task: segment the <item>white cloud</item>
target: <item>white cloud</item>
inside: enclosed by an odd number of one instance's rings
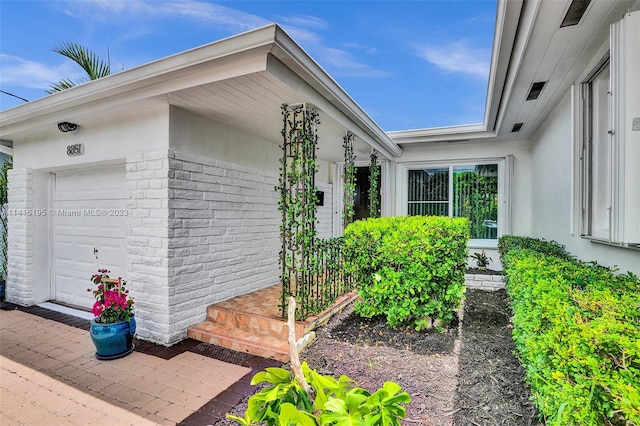
[[[285,16],[281,16],[280,20],[286,24],[295,27],[310,28],[325,29],[329,27],[329,23],[323,19],[308,15],[298,15],[289,17]]]
[[[186,20],[203,22],[216,25],[233,33],[245,31],[267,25],[271,22],[259,16],[217,4],[194,0],[174,1],[126,0],[95,0],[91,1],[73,0],[65,6],[66,13],[84,19],[98,19],[102,21],[116,20],[120,16],[138,17],[143,21],[150,18],[181,18]],[[279,16],[285,30],[294,40],[302,45],[336,75],[366,77],[379,77],[387,74],[358,59],[350,50],[362,50],[362,46],[345,46],[348,50],[327,46],[326,42],[318,31],[329,28],[329,23],[322,19],[309,15]],[[375,53],[368,50],[368,54]]]
[[[0,54],[0,68],[2,71],[0,74],[0,83],[4,85],[14,85],[38,89],[48,89],[51,83],[61,80],[63,78],[69,78],[73,80],[81,78],[83,74],[74,69],[74,65],[70,62],[65,62],[61,65],[54,67],[15,56]]]
[[[323,48],[320,53],[322,61],[333,67],[338,68],[341,75],[352,77],[382,77],[388,75],[387,72],[377,69],[368,64],[359,61],[349,52],[339,49],[324,47]]]
[[[81,19],[99,20],[101,22],[113,22],[125,17],[138,19],[140,27],[144,28],[152,18],[180,18],[190,21],[212,24],[233,34],[267,25],[271,22],[259,16],[213,3],[195,0],[173,1],[128,0],[71,0],[64,4],[65,13]],[[361,77],[380,77],[388,74],[359,59],[352,51],[359,51],[369,55],[375,53],[375,50],[364,50],[363,46],[344,44],[345,49],[328,46],[319,31],[329,28],[329,23],[323,19],[308,15],[278,16],[287,34],[299,43],[336,76]],[[139,28],[138,32],[132,32],[123,37],[132,38],[149,32]]]
[[[111,20],[114,15],[126,15],[164,18],[165,17],[192,19],[216,25],[235,31],[244,31],[269,24],[269,21],[258,16],[217,4],[197,1],[156,1],[134,0],[95,0],[93,1],[73,1],[66,10],[67,14],[78,17],[86,17],[94,19]]]
[[[448,72],[462,73],[485,79],[488,77],[490,64],[490,52],[486,49],[474,49],[470,47],[467,40],[460,40],[460,41],[440,46],[425,45],[414,47],[418,56],[427,61]]]

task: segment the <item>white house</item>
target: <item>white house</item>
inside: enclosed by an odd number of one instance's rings
[[[395,215],[407,212],[408,170],[480,164],[497,164],[499,175],[498,196],[500,203],[498,234],[526,235],[561,242],[573,254],[585,260],[595,260],[605,265],[640,274],[640,122],[640,2],[636,1],[499,1],[487,105],[483,125],[394,132],[388,133],[403,150],[402,156],[396,160]],[[492,246],[490,241],[472,242],[470,249]],[[496,252],[488,251],[493,259],[497,258]]]
[[[499,1],[485,120],[482,125],[385,133],[278,25],[272,25],[134,68],[0,113],[0,139],[13,146],[14,166],[10,180],[8,300],[25,306],[50,300],[77,306],[89,306],[88,277],[101,266],[127,279],[136,297],[139,337],[168,345],[185,337],[187,327],[204,320],[207,305],[278,283],[279,217],[277,185],[282,125],[281,104],[304,104],[320,112],[317,186],[325,198],[318,212],[320,236],[341,234],[343,137],[348,130],[355,135],[357,159],[367,159],[374,149],[382,161],[382,215],[401,215],[422,212],[429,204],[441,214],[456,215],[456,175],[467,171],[493,180],[489,198],[498,201],[492,217],[482,220],[469,251],[485,249],[497,264],[497,236],[510,233],[556,240],[582,258],[640,273],[640,169],[640,118],[640,11],[640,1]],[[422,186],[426,176],[446,190],[436,196]]]

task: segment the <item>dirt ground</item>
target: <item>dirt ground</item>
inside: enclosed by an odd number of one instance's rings
[[[411,395],[412,401],[407,408],[407,417],[401,422],[406,425],[447,426],[539,425],[535,409],[529,400],[529,392],[523,382],[524,373],[513,353],[510,318],[505,290],[493,292],[469,289],[459,318],[444,331],[417,332],[410,330],[391,330],[386,327],[383,318],[361,319],[348,308],[317,331],[317,339],[299,355],[321,373],[337,376],[344,374],[356,381],[360,386],[373,391],[389,380],[397,382]],[[243,413],[247,401],[243,401],[233,410],[237,414]],[[218,425],[233,424],[222,420]]]

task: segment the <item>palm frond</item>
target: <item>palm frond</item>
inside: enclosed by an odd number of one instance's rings
[[[89,80],[95,80],[110,75],[110,65],[102,60],[94,53],[88,49],[78,44],[69,42],[65,42],[58,45],[51,50],[72,60],[82,67],[86,73]],[[85,81],[74,82],[69,79],[65,79],[51,85],[51,90],[47,93],[53,93],[68,89],[84,82]]]
[[[62,91],[81,84],[85,83],[87,81],[77,81],[75,82],[69,79],[65,79],[58,82],[54,83],[50,85],[50,90],[46,90],[45,89],[46,93],[51,94]]]

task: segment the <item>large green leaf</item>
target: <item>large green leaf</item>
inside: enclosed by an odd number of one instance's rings
[[[367,399],[366,403],[372,407],[372,413],[367,416],[367,424],[374,425],[381,425],[385,426],[389,425],[400,426],[399,419],[406,417],[406,408],[402,405],[410,402],[411,398],[407,392],[399,392],[402,390],[400,386],[393,382],[385,382],[382,388],[377,391]]]
[[[332,424],[336,426],[350,426],[365,425],[365,417],[368,412],[368,408],[362,405],[368,400],[366,396],[354,390],[348,392],[345,399],[332,398],[328,400],[324,407],[324,411],[321,415],[321,424]]]
[[[298,410],[293,404],[289,403],[285,403],[280,406],[279,424],[283,426],[295,425],[304,426],[316,426],[318,423],[317,419],[311,414],[304,411]]]

